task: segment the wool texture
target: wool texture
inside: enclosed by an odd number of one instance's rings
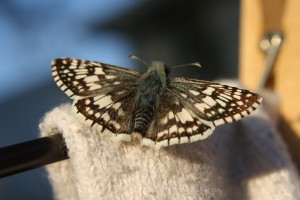
[[[110,136],[90,127],[78,119],[77,115],[70,104],[66,104],[56,107],[46,115],[40,124],[41,136],[45,137],[54,134],[61,133],[65,139],[70,159],[46,166],[55,197],[62,200],[70,200],[79,199],[83,200],[114,199],[181,199],[241,199],[266,200],[299,199],[300,195],[298,174],[276,127],[276,110],[269,109],[276,107],[276,102],[268,103],[268,96],[261,107],[250,116],[234,123],[219,126],[210,137],[205,140],[187,144],[175,145],[157,150],[134,143],[121,142]]]

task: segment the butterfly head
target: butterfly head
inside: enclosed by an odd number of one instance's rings
[[[148,67],[148,72],[155,71],[159,73],[161,75],[168,76],[170,72],[169,68],[168,68],[164,62],[158,61],[154,61],[150,63],[146,62],[135,55],[129,55],[128,57],[132,59],[134,59],[138,60],[144,64]],[[191,66],[201,67],[200,63],[196,62],[195,62],[193,63],[192,63],[181,65],[172,66],[171,68],[178,68],[182,67]]]
[[[169,74],[169,70],[167,66],[164,62],[158,61],[155,61],[151,62],[148,66],[148,72],[155,71],[159,73],[161,75],[168,76]]]
[[[148,67],[148,71],[146,72],[154,72],[154,71],[163,76],[168,76],[169,72],[169,71],[165,63],[160,61],[154,61],[150,63],[146,62],[138,57],[139,56],[133,55],[129,55],[128,57],[131,59],[135,59],[139,61],[144,64],[144,65]]]

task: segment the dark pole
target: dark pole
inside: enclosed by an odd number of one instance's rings
[[[61,134],[57,134],[47,137],[41,138],[30,141],[17,144],[5,147],[0,148],[0,178],[19,173],[25,171],[43,166],[52,163],[63,160],[68,159],[68,151],[63,138]]]

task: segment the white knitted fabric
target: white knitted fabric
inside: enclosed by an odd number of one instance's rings
[[[266,113],[264,105],[252,115],[236,123],[223,125],[217,128],[212,136],[205,140],[188,144],[176,145],[157,150],[135,144],[119,142],[80,122],[69,104],[64,104],[47,113],[40,126],[42,137],[58,133],[62,133],[69,151],[70,159],[52,164],[47,166],[49,176],[56,198],[64,200],[69,199],[93,200],[104,199],[197,199],[238,199],[273,200],[300,199],[299,178],[295,168],[272,122],[274,118],[270,119]]]

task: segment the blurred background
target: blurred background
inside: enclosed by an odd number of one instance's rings
[[[29,0],[20,1],[14,0],[0,1],[0,147],[6,146],[38,138],[39,134],[38,125],[45,113],[62,103],[70,101],[54,82],[51,75],[50,64],[51,60],[58,57],[70,57],[96,61],[139,69],[140,63],[126,58],[130,54],[135,54],[146,61],[159,60],[165,61],[169,66],[189,63],[198,61],[203,65],[202,69],[189,67],[173,70],[170,76],[182,76],[207,80],[222,78],[233,78],[237,77],[238,50],[239,0],[224,1],[220,0],[207,1],[191,0],[118,0],[87,1]],[[40,168],[23,173],[0,179],[0,199],[54,199],[45,169]]]

